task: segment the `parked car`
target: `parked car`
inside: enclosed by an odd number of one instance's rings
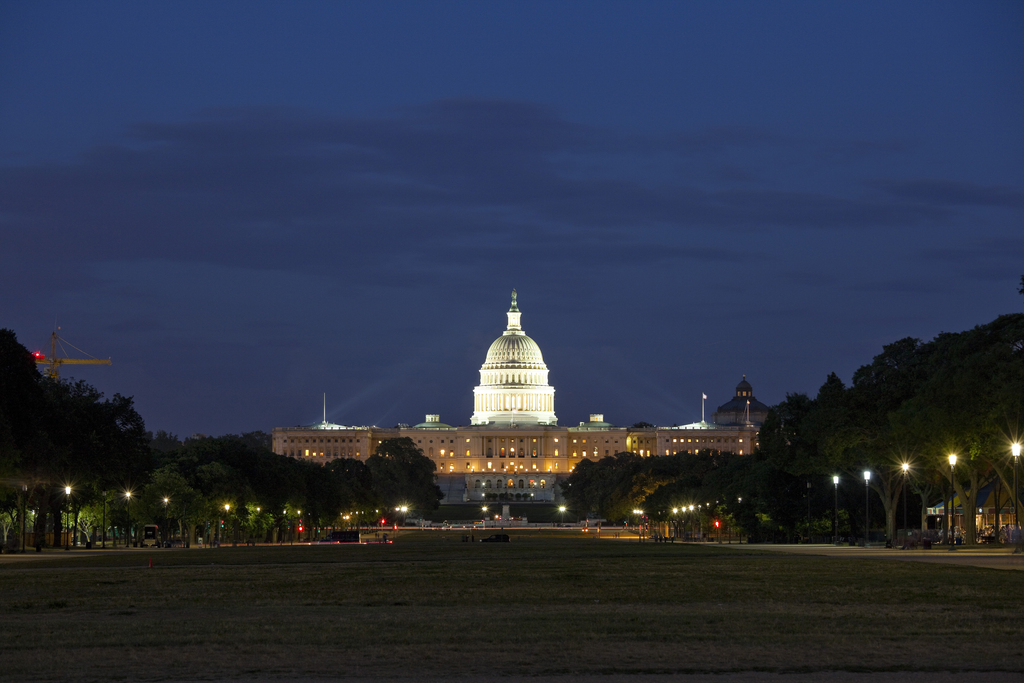
[[[493,534],[488,537],[481,539],[480,543],[481,542],[493,542],[506,543],[510,542],[510,538],[508,534]]]

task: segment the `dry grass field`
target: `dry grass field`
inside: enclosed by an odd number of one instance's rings
[[[570,533],[516,533],[511,544],[461,543],[459,534],[407,532],[394,545],[273,547],[137,551],[87,557],[55,552],[49,557],[0,564],[0,678],[15,680],[173,680],[336,676],[366,678],[470,677],[741,672],[912,671],[1024,671],[1022,606],[1024,573],[956,566],[788,555],[745,550],[601,540]]]

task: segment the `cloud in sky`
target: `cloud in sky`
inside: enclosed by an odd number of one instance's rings
[[[151,349],[147,372],[133,374],[140,395],[162,397],[146,405],[158,427],[217,432],[278,425],[325,385],[336,390],[341,421],[412,420],[421,413],[466,414],[474,373],[500,322],[507,291],[516,285],[564,398],[557,411],[570,423],[600,406],[619,420],[688,421],[686,401],[666,405],[664,393],[682,385],[726,399],[735,374],[760,374],[778,400],[787,389],[812,389],[824,370],[850,369],[871,356],[830,361],[826,352],[840,335],[845,345],[866,316],[886,318],[936,278],[927,270],[938,254],[956,253],[965,227],[984,215],[986,239],[972,244],[994,253],[1021,213],[1021,189],[961,179],[922,177],[914,165],[893,164],[911,142],[799,138],[745,125],[643,135],[574,122],[547,105],[513,100],[463,98],[401,107],[377,116],[355,116],[279,107],[213,108],[188,121],[136,123],[121,139],[98,145],[68,160],[0,166],[1,282],[8,291],[32,289],[6,309],[9,320],[26,321],[52,309],[91,310],[107,331],[93,342],[142,363],[141,345]],[[630,390],[595,407],[586,387],[596,382],[560,370],[584,373],[589,358],[606,365],[602,381],[633,382]],[[255,387],[274,387],[269,397],[253,402]],[[399,396],[373,387],[403,385]],[[877,282],[919,283],[879,288]],[[608,356],[608,340],[622,352]],[[960,277],[983,277],[965,268]]]
[[[72,259],[163,257],[277,268],[302,268],[310,249],[355,248],[367,256],[438,249],[469,254],[484,246],[529,247],[538,242],[555,249],[615,246],[665,249],[667,254],[708,256],[708,238],[725,231],[898,228],[949,223],[955,204],[976,203],[986,197],[1013,199],[1012,190],[946,182],[967,199],[936,201],[931,196],[952,196],[938,181],[904,180],[873,183],[885,193],[829,192],[804,183],[779,186],[691,178],[692,173],[659,174],[657,183],[645,177],[648,164],[664,165],[666,156],[678,167],[714,161],[728,149],[777,145],[780,141],[762,132],[720,129],[695,134],[640,138],[571,123],[542,106],[520,102],[458,100],[405,108],[396,115],[377,119],[332,117],[285,109],[242,109],[209,112],[204,118],[176,124],[138,124],[127,142],[95,147],[72,161],[0,168],[0,206],[18,248],[28,251],[41,240],[61,243],[56,252]]]

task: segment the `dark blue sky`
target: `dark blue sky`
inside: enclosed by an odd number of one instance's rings
[[[846,379],[891,340],[967,328],[1023,306],[1015,286],[1024,270],[1024,9],[1022,3],[239,3],[0,3],[0,322],[31,348],[44,348],[55,318],[69,341],[114,365],[73,371],[106,392],[132,395],[151,429],[220,434],[315,421],[327,391],[329,419],[348,424],[419,422],[428,411],[453,424],[466,424],[486,347],[503,330],[510,289],[518,288],[524,327],[545,352],[562,425],[602,411],[610,422],[685,423],[700,418],[700,392],[709,394],[709,409],[727,400],[743,372],[766,404],[816,389],[831,370]]]

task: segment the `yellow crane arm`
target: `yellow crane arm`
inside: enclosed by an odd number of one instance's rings
[[[80,364],[111,365],[111,359],[82,359],[60,358],[53,359],[37,360],[37,364],[48,365],[54,364],[58,365],[69,364]]]
[[[88,359],[61,358],[56,355],[58,341],[60,338],[55,330],[51,336],[51,353],[49,358],[38,352],[34,353],[35,362],[40,365],[46,365],[48,368],[46,372],[47,376],[56,380],[59,376],[59,367],[64,364],[87,365],[111,365],[111,359],[98,359],[94,358]]]

